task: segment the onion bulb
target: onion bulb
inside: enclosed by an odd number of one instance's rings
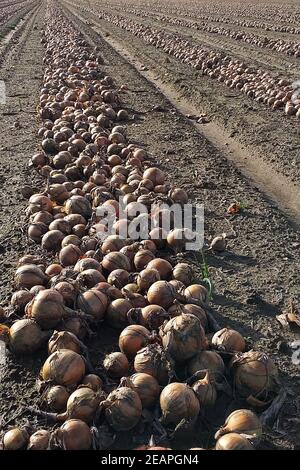
[[[113,429],[117,431],[126,431],[135,427],[139,421],[142,413],[142,404],[139,395],[133,390],[127,387],[120,387],[110,393],[105,402],[103,402],[105,410],[105,415],[108,422]]]
[[[39,430],[30,436],[29,443],[27,449],[28,450],[47,450],[48,447],[51,434],[48,430]]]
[[[92,438],[89,426],[84,422],[78,419],[70,419],[65,422],[58,431],[59,431],[61,438],[62,443],[62,447],[66,450],[88,450],[91,446]]]
[[[173,362],[168,356],[166,352],[160,345],[156,344],[150,344],[144,348],[139,350],[136,355],[134,361],[134,370],[139,373],[145,373],[155,377],[160,385],[165,385],[169,380],[173,367]]]
[[[30,305],[29,312],[29,316],[37,322],[41,328],[45,329],[49,329],[54,327],[62,320],[66,313],[62,295],[54,289],[46,289],[39,292],[33,300]]]
[[[59,412],[63,410],[65,410],[67,402],[69,398],[69,393],[65,387],[61,385],[54,385],[56,386],[51,386],[46,392],[44,396],[44,401],[48,408],[52,410],[52,411]]]
[[[191,376],[200,370],[209,370],[210,374],[217,379],[219,377],[224,375],[225,371],[225,366],[222,358],[217,352],[213,351],[200,351],[193,357],[189,360],[188,365],[188,372]]]
[[[6,432],[3,437],[3,446],[4,450],[21,450],[27,447],[28,442],[29,440],[29,436],[26,430],[19,427],[16,427]]]
[[[223,350],[227,352],[244,352],[246,347],[245,339],[243,337],[238,331],[231,329],[227,328],[223,328],[215,333],[212,339],[212,345],[218,349]]]
[[[257,437],[261,436],[262,432],[262,425],[257,415],[251,411],[246,409],[239,409],[231,413],[227,418],[224,425],[219,429],[215,435],[215,439],[219,439],[219,437],[228,433],[233,433],[244,434],[248,436]]]
[[[90,423],[93,419],[98,407],[100,400],[100,395],[89,387],[85,386],[81,386],[71,394],[68,400],[67,405],[67,415],[69,419],[79,419],[85,422]]]
[[[30,319],[21,319],[14,322],[10,328],[9,332],[10,344],[12,351],[17,354],[32,353],[38,350],[49,337],[49,332],[42,331],[38,324],[34,321]]]
[[[85,362],[81,356],[75,352],[70,350],[59,350],[51,354],[47,359],[42,368],[42,378],[46,381],[50,381],[50,380],[59,385],[69,386],[78,384],[81,381],[85,374]]]
[[[149,289],[147,295],[147,299],[150,304],[155,304],[161,306],[167,310],[173,303],[176,298],[177,293],[174,287],[169,282],[165,281],[156,281]]]
[[[15,276],[15,282],[17,287],[30,289],[37,285],[44,285],[47,283],[48,279],[46,275],[43,272],[37,265],[33,264],[24,264],[17,269]]]
[[[192,386],[193,389],[198,399],[201,406],[206,407],[210,407],[214,405],[216,401],[217,397],[217,392],[214,381],[211,376],[209,371],[207,371],[203,379],[197,380]]]
[[[185,263],[179,263],[174,266],[173,271],[173,279],[177,280],[181,282],[186,286],[190,285],[193,279],[194,275],[193,270],[189,264]]]
[[[199,319],[193,315],[189,314],[183,314],[173,318],[160,327],[160,334],[164,348],[166,349],[174,360],[179,362],[183,362],[193,356],[201,350],[206,349],[207,345],[207,341],[205,335],[204,330]]]
[[[103,364],[104,368],[110,377],[115,378],[120,378],[127,375],[128,373],[129,367],[129,363],[127,358],[126,355],[120,352],[113,352],[105,357]]]
[[[235,433],[230,433],[220,437],[217,442],[215,448],[215,450],[221,450],[223,451],[228,450],[232,451],[233,450],[254,450],[254,449],[250,442],[243,436],[239,434]]]
[[[160,387],[157,380],[152,376],[148,374],[142,373],[136,373],[126,379],[126,385],[132,389],[137,392],[141,400],[143,408],[151,407],[155,404],[159,397],[160,393]]]
[[[238,353],[231,362],[231,370],[233,374],[234,382],[234,387],[240,396],[246,398],[252,396],[256,397],[264,393],[265,394],[276,391],[279,385],[278,372],[277,368],[272,360],[264,353],[252,350],[245,353]]]
[[[189,420],[197,416],[200,410],[200,404],[193,389],[186,384],[174,382],[168,385],[164,388],[160,396],[160,408],[161,406],[163,420],[165,424],[172,424],[176,425],[180,423],[180,421],[184,419]]]
[[[58,350],[65,349],[71,350],[79,354],[81,350],[81,343],[78,339],[73,333],[66,331],[54,331],[54,332],[49,340],[48,345],[48,353],[50,354]]]
[[[133,358],[139,350],[146,346],[149,342],[150,338],[150,332],[144,327],[140,325],[130,325],[124,329],[121,333],[119,339],[119,347],[122,352],[129,358]]]
[[[85,385],[89,386],[90,388],[96,392],[102,388],[103,382],[100,377],[94,374],[87,374],[82,381],[82,384]]]

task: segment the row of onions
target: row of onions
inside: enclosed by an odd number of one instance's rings
[[[137,449],[170,449],[170,440],[161,442],[160,438],[171,435],[181,425],[194,426],[202,420],[208,409],[213,409],[224,390],[244,400],[245,408],[230,413],[221,429],[214,428],[216,450],[253,449],[262,432],[261,420],[247,406],[260,406],[276,395],[279,385],[277,368],[265,353],[247,349],[246,341],[238,331],[230,328],[215,330],[206,287],[193,281],[194,274],[190,264],[169,262],[183,246],[178,246],[173,230],[164,234],[160,225],[161,208],[157,200],[168,198],[183,205],[187,200],[186,192],[167,183],[164,172],[150,161],[146,151],[127,142],[125,122],[130,120],[126,110],[121,108],[118,93],[111,78],[101,71],[102,58],[97,48],[93,50],[55,2],[49,2],[45,29],[42,39],[45,49],[45,71],[39,107],[41,150],[32,157],[29,165],[46,179],[46,186],[38,193],[30,196],[27,210],[29,239],[41,245],[38,254],[25,254],[20,260],[15,276],[15,290],[6,318],[8,348],[12,354],[35,354],[41,348],[49,352],[39,376],[40,408],[32,407],[30,411],[48,422],[49,427],[23,426],[6,429],[2,437],[3,448],[8,450],[25,449],[102,449],[103,428],[110,431],[114,437],[130,430]],[[105,226],[99,218],[97,209],[112,205],[118,215],[120,196],[126,208],[140,201],[149,206],[155,201],[149,216],[157,221],[149,239],[136,241],[118,236],[118,223],[125,222],[116,216],[116,235],[105,233]],[[118,348],[112,341],[110,353],[103,359],[93,357],[89,333],[97,337],[107,325],[119,332]],[[137,442],[139,431],[147,423],[155,437],[154,442]]]
[[[274,110],[284,110],[285,114],[289,116],[295,115],[300,119],[300,100],[297,96],[293,98],[294,90],[292,85],[289,80],[274,76],[270,73],[261,69],[249,66],[244,62],[237,59],[234,59],[224,53],[205,48],[185,39],[177,34],[172,34],[146,25],[142,23],[138,23],[120,14],[115,15],[110,13],[104,12],[102,8],[95,8],[91,9],[75,3],[81,10],[91,13],[94,19],[97,14],[99,18],[114,24],[140,38],[147,43],[174,57],[183,63],[189,65],[197,70],[201,70],[203,74],[225,85],[230,88],[244,93],[249,98],[266,105]]]
[[[299,58],[300,56],[300,44],[299,42],[281,38],[274,38],[250,33],[244,30],[238,30],[225,28],[221,26],[217,26],[212,24],[202,23],[197,22],[194,20],[187,20],[170,16],[160,13],[158,14],[143,10],[128,7],[125,12],[146,18],[152,18],[156,21],[177,26],[182,26],[182,27],[195,29],[198,31],[211,33],[228,37],[232,39],[262,48],[265,48]]]
[[[191,18],[207,23],[209,22],[216,23],[228,24],[242,27],[260,29],[267,31],[295,34],[300,34],[299,21],[299,10],[293,5],[281,4],[257,4],[252,8],[249,2],[246,6],[244,2],[239,5],[235,2],[228,1],[221,4],[218,2],[207,2],[201,1],[201,9],[199,9],[199,3],[194,1],[188,0],[185,4],[185,9],[180,5],[173,3],[172,6],[169,2],[166,13],[176,16]],[[149,11],[164,11],[164,4],[159,0],[153,3],[146,0],[139,2],[139,7],[144,7]],[[135,6],[135,1],[130,2]]]

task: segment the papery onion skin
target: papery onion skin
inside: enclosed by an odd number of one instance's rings
[[[105,403],[105,415],[108,422],[113,429],[117,431],[127,431],[135,427],[138,423],[140,419],[142,411],[142,404],[138,394],[133,390],[127,387],[121,387],[111,392]]]
[[[76,419],[67,420],[61,427],[60,430],[62,433],[62,439],[65,450],[86,450],[90,449],[92,442],[92,438],[89,426],[84,422],[80,420]]]
[[[260,437],[262,433],[262,425],[257,415],[251,411],[247,409],[238,409],[231,413],[226,419],[224,424],[218,431],[215,435],[215,439],[219,439],[223,435],[230,433],[234,433],[243,434],[255,437]]]
[[[29,440],[29,436],[26,430],[19,427],[16,427],[6,432],[3,437],[3,446],[4,450],[20,450],[25,449],[27,445]]]
[[[96,392],[102,388],[103,382],[100,377],[94,374],[87,374],[82,381],[82,384],[85,385],[89,386],[90,388]]]
[[[105,294],[95,289],[91,289],[78,296],[77,303],[78,308],[87,314],[93,316],[96,321],[100,321],[103,320],[106,310],[108,304],[108,300]]]
[[[52,411],[59,412],[65,410],[70,394],[69,393],[65,387],[61,385],[55,385],[50,387],[47,391],[45,395],[44,400],[47,405]]]
[[[165,424],[171,424],[176,425],[183,419],[191,419],[196,417],[199,413],[200,409],[200,405],[195,393],[187,384],[179,383],[174,382],[168,385],[164,388],[160,396],[160,405],[161,407],[163,420]]]
[[[24,264],[18,268],[15,275],[15,280],[17,287],[30,289],[37,285],[46,285],[48,278],[39,267],[34,264]]]
[[[85,374],[85,363],[82,357],[78,354],[72,351],[68,350],[60,350],[51,354],[46,361],[43,366],[42,371],[42,376],[43,380],[50,380],[59,385],[69,386],[77,384],[81,381]]]
[[[131,359],[135,356],[137,352],[148,344],[150,339],[150,332],[144,327],[140,325],[130,325],[124,329],[121,333],[119,339],[119,348],[127,357]]]
[[[179,362],[183,362],[189,359],[198,352],[207,348],[207,339],[206,341],[204,330],[199,319],[193,315],[189,314],[184,314],[173,318],[160,327],[160,337],[161,335],[163,345],[167,350],[173,359]]]
[[[212,339],[212,345],[223,350],[223,349],[227,352],[244,352],[246,348],[246,343],[242,335],[238,331],[231,329],[227,328],[223,328],[215,333]]]
[[[89,424],[93,419],[98,407],[100,400],[100,396],[89,387],[81,386],[71,394],[68,400],[67,405],[67,414],[69,419],[79,419]]]
[[[145,373],[151,375],[156,378],[160,385],[164,385],[168,382],[172,372],[173,364],[172,360],[166,355],[166,351],[159,345],[155,344],[151,344],[146,347],[138,351],[135,357],[134,362],[134,370],[138,373]]]
[[[13,323],[11,327],[9,332],[10,342],[10,346],[13,352],[17,354],[29,354],[34,352],[38,350],[46,341],[49,337],[51,333],[42,331],[38,324],[34,320],[28,319],[21,319]]]
[[[244,437],[239,434],[235,433],[230,433],[220,437],[217,442],[215,448],[215,450],[223,450],[221,451],[230,450],[254,450],[254,448],[248,440]]]
[[[165,281],[156,281],[149,289],[147,295],[147,299],[150,304],[155,304],[161,306],[167,310],[173,303],[176,297],[176,291],[174,287],[169,282]]]
[[[62,320],[65,313],[65,309],[63,301],[63,298],[59,292],[54,289],[45,289],[38,293],[37,295],[33,300],[30,306],[30,317],[36,321],[42,329],[49,329],[53,328]]]
[[[127,358],[126,355],[120,352],[113,352],[105,357],[103,364],[104,368],[107,372],[110,377],[116,378],[120,378],[127,375],[128,373],[129,367],[129,363]]]
[[[49,442],[51,435],[49,431],[47,430],[39,430],[30,436],[29,443],[27,449],[28,450],[47,450],[49,443]]]
[[[142,373],[136,373],[129,377],[128,380],[127,385],[135,391],[137,392],[141,400],[143,408],[151,407],[155,404],[159,397],[160,393],[160,387],[157,380],[152,376],[148,374]]]
[[[217,352],[213,351],[205,351],[207,350],[199,352],[193,357],[189,360],[188,365],[188,373],[191,375],[195,374],[199,370],[204,370],[208,369],[214,378],[219,378],[224,375],[225,371],[225,365],[222,358]]]

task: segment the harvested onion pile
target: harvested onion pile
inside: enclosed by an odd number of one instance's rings
[[[34,353],[42,347],[49,352],[40,374],[42,410],[36,412],[61,425],[54,430],[13,428],[3,435],[3,449],[89,449],[92,445],[99,449],[99,433],[95,433],[95,426],[104,426],[113,433],[138,429],[144,410],[160,409],[162,426],[168,431],[181,424],[196,424],[208,407],[212,408],[218,398],[218,386],[225,377],[245,400],[264,402],[277,390],[277,370],[269,357],[246,349],[244,339],[235,330],[223,329],[219,334],[213,331],[208,305],[208,293],[204,286],[194,283],[192,268],[186,263],[172,264],[165,254],[174,253],[174,237],[163,233],[160,221],[163,210],[157,203],[146,218],[154,221],[154,228],[150,233],[150,239],[122,237],[123,229],[146,214],[136,214],[140,201],[148,207],[167,196],[177,203],[186,203],[187,195],[184,190],[170,186],[163,171],[149,162],[146,151],[127,142],[124,122],[129,118],[126,110],[120,108],[120,101],[112,79],[101,71],[102,59],[97,49],[92,50],[83,37],[54,3],[50,3],[42,41],[45,47],[45,71],[39,110],[41,121],[39,133],[43,149],[32,157],[30,166],[44,176],[47,183],[40,193],[30,197],[27,210],[29,239],[41,246],[47,256],[26,255],[20,259],[15,278],[16,291],[11,300],[11,307],[23,318],[10,325],[8,347],[15,354]],[[259,419],[246,413],[229,419],[222,428],[217,447],[252,448],[245,432],[259,429]],[[103,322],[119,331],[119,350],[105,356],[102,364],[97,358],[96,372],[89,361],[88,336],[92,329],[96,335]],[[113,214],[112,226],[116,234],[107,231],[103,213]],[[227,368],[221,354],[231,354],[233,359]],[[119,196],[124,204],[126,217],[119,218],[121,210]],[[211,337],[214,332],[212,346],[216,351],[208,351]],[[227,432],[236,433],[228,444]],[[46,265],[44,259],[53,259]]]

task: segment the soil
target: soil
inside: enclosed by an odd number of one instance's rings
[[[127,84],[128,91],[120,94],[122,105],[129,111],[128,137],[130,141],[141,145],[158,161],[173,183],[187,189],[191,202],[205,205],[205,239],[207,247],[213,237],[224,232],[232,234],[225,253],[218,255],[207,252],[206,258],[213,287],[212,311],[220,325],[236,328],[246,337],[248,346],[269,353],[278,365],[283,388],[287,391],[287,398],[272,428],[267,428],[260,446],[265,449],[288,449],[299,448],[300,442],[299,402],[300,382],[299,367],[292,363],[290,342],[300,338],[299,330],[281,327],[276,318],[293,300],[300,311],[299,285],[300,281],[300,244],[296,215],[285,210],[263,190],[263,179],[248,174],[220,146],[220,139],[208,139],[201,126],[197,126],[182,113],[179,102],[181,97],[200,112],[206,112],[216,125],[222,125],[222,132],[239,132],[231,138],[248,150],[252,148],[258,159],[297,190],[299,171],[299,123],[280,114],[272,113],[261,106],[241,96],[226,99],[232,92],[188,70],[181,64],[150,47],[128,33],[70,6],[69,2],[60,2],[91,44],[100,46],[105,61],[104,72],[113,77],[117,86]],[[29,243],[24,232],[24,214],[26,203],[19,190],[25,183],[40,189],[41,181],[27,167],[28,160],[38,147],[36,109],[43,70],[42,58],[43,52],[40,37],[45,11],[44,2],[27,23],[12,52],[0,68],[0,79],[6,79],[9,99],[6,106],[0,106],[1,136],[0,158],[1,162],[2,223],[0,235],[1,304],[6,306],[13,291],[13,277],[18,257],[27,252],[40,252],[39,248]],[[16,358],[8,354],[6,365],[2,369],[0,388],[0,415],[2,419],[2,429],[27,420],[34,424],[36,419],[27,408],[39,402],[35,382],[40,368],[46,355],[44,351],[32,358]],[[116,349],[117,334],[103,325],[95,338],[91,339],[92,363],[97,369],[104,354]],[[119,437],[114,446],[118,448],[127,448],[140,443],[138,433]],[[229,411],[240,405],[226,400],[219,404],[217,428]],[[201,258],[192,253],[179,256],[194,265],[197,275],[201,277]],[[227,208],[235,201],[241,201],[245,206],[239,215],[233,216],[227,214]],[[188,446],[209,444],[211,437],[195,433]],[[142,76],[140,63],[152,70],[152,76]],[[155,77],[159,78],[163,94],[153,83]],[[251,119],[246,115],[244,105],[251,108]],[[161,85],[172,86],[172,92]],[[184,446],[183,441],[175,446]]]

